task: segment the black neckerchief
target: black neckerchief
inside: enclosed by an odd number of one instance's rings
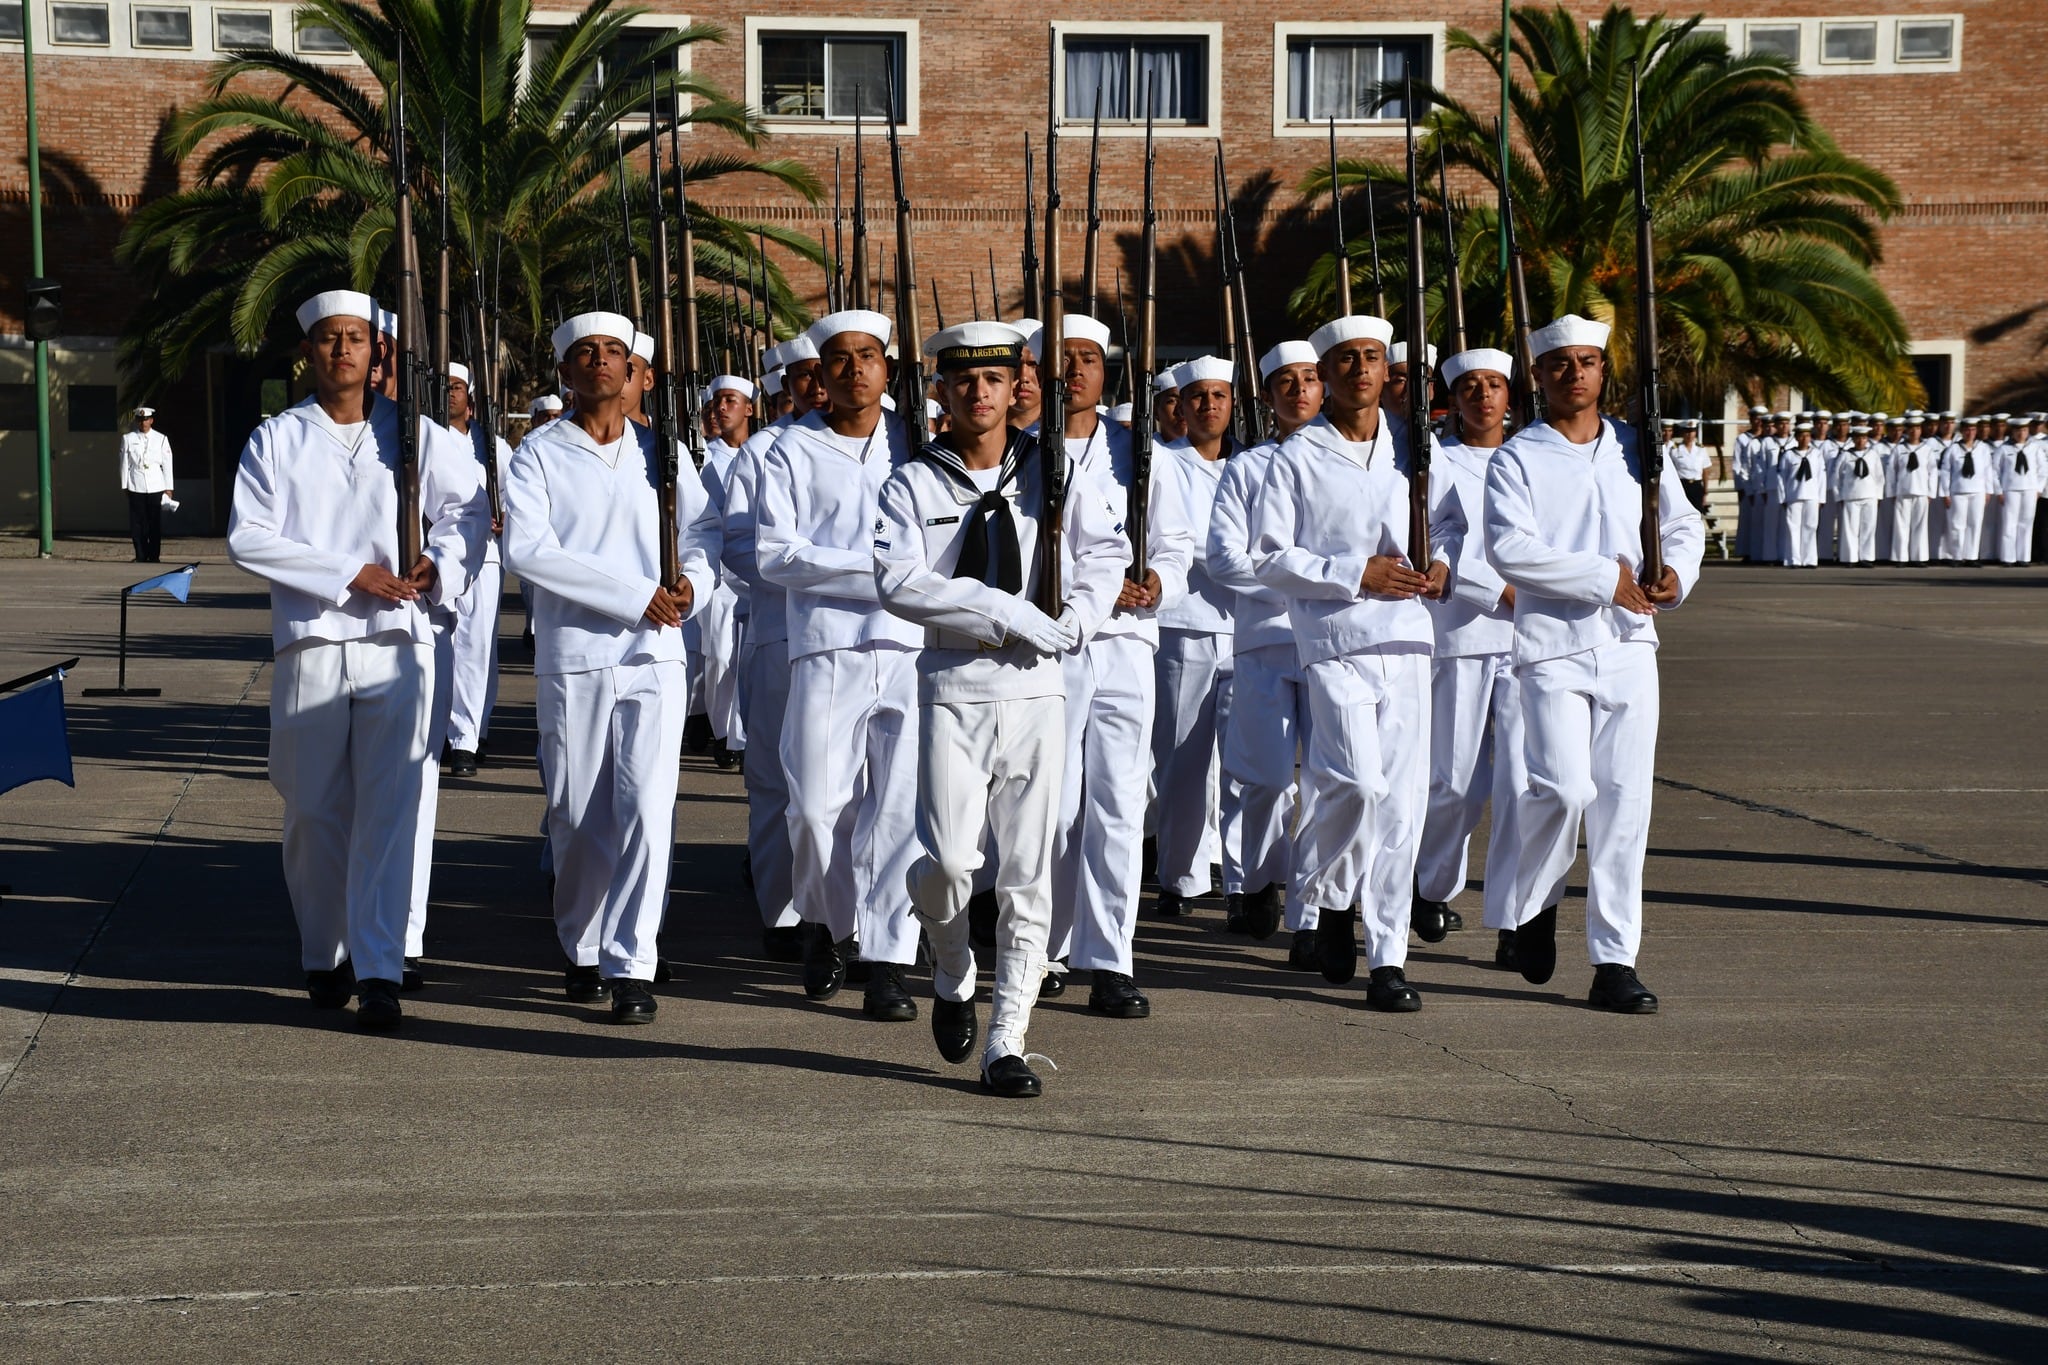
[[[1021,550],[1013,515],[1004,490],[1018,479],[1023,463],[1036,449],[1035,438],[1010,428],[995,486],[982,493],[959,455],[940,435],[926,445],[920,457],[941,471],[966,494],[976,499],[964,519],[968,530],[952,577],[977,581],[1014,595],[1023,592]]]

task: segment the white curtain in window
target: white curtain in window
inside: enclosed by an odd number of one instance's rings
[[[1101,92],[1101,112],[1105,119],[1124,119],[1130,116],[1131,99],[1126,88],[1130,50],[1122,44],[1114,46],[1073,44],[1065,50],[1065,119],[1080,121],[1092,120],[1095,113],[1098,87]]]
[[[1184,43],[1152,47],[1140,46],[1136,49],[1136,81],[1140,97],[1134,117],[1142,118],[1146,111],[1141,105],[1148,90],[1151,115],[1160,119],[1194,120],[1197,116],[1195,86],[1199,76],[1194,48]]]

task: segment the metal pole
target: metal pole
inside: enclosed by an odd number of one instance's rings
[[[117,691],[126,692],[125,672],[126,654],[126,631],[129,601],[131,594],[130,588],[122,588],[120,599],[119,634],[117,680]]]
[[[25,2],[21,7],[23,44],[27,155],[29,182],[30,255],[29,274],[31,278],[43,278],[44,260],[42,235],[38,121],[34,80],[33,5]],[[54,526],[49,406],[48,341],[38,340],[33,343],[33,379],[35,394],[39,520],[39,553],[46,559],[53,554]]]

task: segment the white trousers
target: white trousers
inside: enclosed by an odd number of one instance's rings
[[[1925,496],[1899,496],[1890,500],[1892,507],[1890,555],[1892,561],[1899,563],[1926,563],[1929,556],[1929,498]]]
[[[1841,503],[1840,561],[1845,564],[1870,563],[1877,559],[1877,514],[1878,504],[1876,499],[1855,499]]]
[[[559,941],[567,959],[579,966],[598,965],[603,977],[651,981],[657,962],[657,938],[667,900],[682,736],[687,706],[686,665],[675,660],[536,676],[536,715],[548,798],[549,832],[555,875],[554,912]]]
[[[1064,657],[1066,750],[1055,853],[1052,957],[1067,957],[1074,968],[1131,974],[1140,878],[1141,848],[1151,730],[1155,712],[1155,675],[1152,646],[1139,638],[1099,637]]]
[[[1784,504],[1784,538],[1782,561],[1787,567],[1810,567],[1818,564],[1818,527],[1820,503],[1808,501]]]
[[[2033,529],[2039,493],[2031,491],[2010,491],[2001,495],[2000,503],[1998,560],[2003,564],[2022,564],[2031,562]]]
[[[789,786],[788,822],[795,912],[805,922],[827,925],[836,942],[858,934],[862,960],[910,965],[915,959],[919,929],[911,913],[908,872],[918,853],[916,838],[918,722],[916,651],[883,645],[804,655],[791,662],[789,702],[781,738],[781,754]]]
[[[494,561],[483,564],[468,592],[458,599],[450,655],[451,685],[447,709],[447,743],[455,750],[476,751],[489,732],[489,723],[498,688],[498,615],[503,579],[502,565]]]
[[[1520,667],[1529,786],[1520,817],[1521,846],[1516,885],[1516,925],[1527,921],[1562,897],[1568,871],[1575,860],[1582,817],[1588,851],[1586,933],[1591,963],[1634,965],[1641,939],[1643,868],[1650,825],[1660,698],[1655,646],[1640,642],[1606,644],[1584,652]]]
[[[1157,701],[1152,740],[1156,812],[1155,820],[1157,881],[1161,887],[1192,898],[1211,891],[1209,847],[1213,833],[1220,844],[1225,894],[1242,891],[1242,794],[1240,785],[1221,767],[1220,753],[1233,708],[1235,663],[1231,636],[1163,628],[1155,663]]]
[[[1317,923],[1317,907],[1303,896],[1305,865],[1295,834],[1298,805],[1301,823],[1308,822],[1313,789],[1297,780],[1297,748],[1305,751],[1312,724],[1295,646],[1288,644],[1243,651],[1236,656],[1223,753],[1224,772],[1240,787],[1242,885],[1251,894],[1274,885],[1286,886],[1286,924],[1289,929],[1313,929]]]
[[[283,800],[282,852],[286,884],[301,937],[303,968],[326,971],[352,960],[357,979],[401,980],[413,875],[413,857],[433,679],[433,647],[390,633],[367,640],[305,643],[277,656],[273,674],[269,776]]]
[[[1501,929],[1513,927],[1514,870],[1520,847],[1516,819],[1527,783],[1520,690],[1508,654],[1435,658],[1431,664],[1430,769],[1429,794],[1416,871],[1417,891],[1426,900],[1451,901],[1467,884],[1469,841],[1490,798],[1492,815],[1484,877],[1483,914],[1486,928]]]
[[[765,926],[790,928],[799,922],[793,903],[789,819],[789,785],[780,752],[789,693],[789,665],[786,639],[757,643],[745,641],[738,694],[745,729],[754,742],[743,772],[749,807],[748,850],[755,900]]]
[[[697,618],[703,643],[704,667],[703,694],[712,733],[734,751],[745,749],[746,734],[738,703],[739,660],[744,619],[737,614],[738,599],[727,586],[716,587]]]
[[[1308,867],[1304,895],[1324,910],[1340,910],[1359,905],[1371,968],[1405,965],[1414,873],[1429,787],[1429,655],[1424,652],[1368,651],[1314,663],[1304,670],[1313,723],[1305,768],[1314,792],[1313,812],[1303,829]]]
[[[1953,561],[1966,561],[1979,559],[1986,499],[1983,494],[1956,494],[1950,499],[1947,509],[1946,533],[1942,558]]]
[[[920,713],[917,820],[920,854],[909,873],[912,902],[932,941],[935,995],[958,1002],[974,998],[976,969],[965,907],[990,854],[998,909],[995,987],[984,1059],[1023,1054],[1025,1035],[1046,962],[1052,914],[1051,873],[1066,742],[1063,698],[1055,696],[980,702],[926,704]]]
[[[405,957],[424,955],[424,932],[429,902],[437,825],[441,750],[448,737],[451,699],[453,686],[454,622],[438,613],[429,613],[434,635],[434,674],[414,841],[413,872],[405,939]]]

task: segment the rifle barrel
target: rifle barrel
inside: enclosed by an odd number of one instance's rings
[[[395,472],[398,507],[398,574],[406,575],[421,556],[423,544],[419,450],[421,366],[417,355],[420,321],[417,249],[414,233],[406,144],[404,36],[399,34],[392,106],[392,167],[395,183],[395,219],[398,284],[394,362],[399,408],[398,454]]]
[[[896,284],[898,360],[898,418],[904,425],[907,443],[912,451],[922,451],[929,438],[925,403],[927,387],[921,353],[923,331],[919,316],[919,292],[916,287],[911,206],[905,183],[902,149],[894,115],[895,101],[894,66],[889,67],[888,102],[888,132],[896,221]],[[936,306],[936,281],[932,285]]]
[[[1664,577],[1661,544],[1661,505],[1662,447],[1653,229],[1647,182],[1640,97],[1640,68],[1632,64],[1633,185],[1636,219],[1637,378],[1639,390],[1639,418],[1636,430],[1642,495],[1641,534],[1643,554],[1639,578],[1644,587],[1654,586]]]
[[[1047,497],[1039,527],[1040,609],[1057,619],[1065,600],[1060,542],[1067,477],[1065,429],[1067,387],[1064,376],[1064,325],[1061,271],[1060,194],[1057,165],[1057,137],[1059,110],[1057,106],[1059,45],[1057,34],[1049,30],[1046,141],[1047,196],[1045,214],[1045,270],[1042,295],[1039,374],[1042,399],[1039,433],[1040,456]],[[1027,235],[1027,276],[1035,274],[1036,264]],[[1031,218],[1027,209],[1027,234]]]
[[[654,383],[650,421],[658,474],[658,550],[662,586],[673,590],[681,579],[678,548],[678,459],[676,453],[676,391],[673,372],[675,343],[671,297],[668,225],[660,200],[658,78],[654,64],[650,61],[648,102],[652,284],[651,316],[654,351],[651,367]]]
[[[1351,289],[1351,260],[1348,240],[1343,228],[1342,193],[1338,173],[1338,165],[1335,116],[1331,114],[1328,123],[1328,156],[1333,206],[1333,227],[1337,260],[1337,299],[1339,316],[1350,316],[1352,312]],[[1375,280],[1376,288],[1378,272],[1375,246]],[[1384,310],[1382,306],[1378,311],[1383,316]]]
[[[1447,168],[1442,140],[1438,139],[1439,189],[1443,220],[1443,234],[1446,264],[1445,314],[1449,354],[1459,353],[1467,349],[1467,330],[1453,212],[1447,184]]]
[[[1408,557],[1411,568],[1427,573],[1432,558],[1429,534],[1429,495],[1431,443],[1429,412],[1431,369],[1428,361],[1425,280],[1426,267],[1424,215],[1417,176],[1414,141],[1412,83],[1404,100],[1408,217],[1409,278],[1407,283],[1406,332],[1408,376],[1406,412],[1410,514]]]

